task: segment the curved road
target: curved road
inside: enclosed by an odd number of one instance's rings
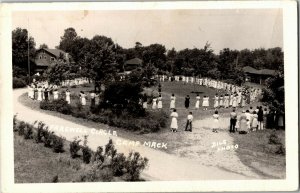
[[[167,181],[182,180],[234,180],[251,179],[251,178],[238,174],[222,170],[218,168],[201,165],[197,160],[182,158],[172,155],[144,146],[135,146],[116,145],[118,152],[122,152],[126,155],[131,151],[138,151],[143,157],[147,157],[149,160],[149,167],[142,173],[142,177],[148,180],[155,181],[159,181],[163,180]],[[17,118],[24,121],[33,123],[35,120],[42,121],[48,126],[55,125],[62,126],[66,130],[55,130],[55,133],[64,137],[71,142],[76,136],[82,136],[88,133],[88,146],[95,151],[97,147],[107,144],[109,138],[112,138],[114,142],[122,140],[127,140],[120,137],[96,134],[91,132],[91,128],[86,127],[55,116],[46,114],[30,109],[19,102],[18,99],[22,94],[26,92],[26,89],[18,89],[13,91],[14,99],[14,114],[18,113]],[[80,128],[80,133],[76,130],[71,130],[66,128]],[[98,129],[105,129],[103,128],[95,128]]]

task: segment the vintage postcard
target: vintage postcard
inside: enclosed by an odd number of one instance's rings
[[[180,1],[174,2],[39,3],[0,4],[1,44],[0,51],[1,75],[1,192],[119,192],[265,191],[290,191],[298,189],[298,100],[297,1],[207,1],[199,2]]]

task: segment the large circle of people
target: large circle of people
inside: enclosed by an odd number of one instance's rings
[[[197,110],[201,108],[205,111],[210,107],[215,110],[212,119],[212,132],[218,132],[219,126],[219,118],[218,109],[223,108],[232,108],[232,112],[230,114],[229,131],[233,133],[237,131],[242,134],[258,130],[262,130],[265,128],[268,112],[267,108],[258,107],[253,110],[251,106],[247,111],[243,110],[238,119],[236,108],[241,107],[241,108],[256,101],[261,94],[263,90],[251,87],[247,88],[238,86],[220,81],[207,78],[199,78],[180,76],[173,77],[175,81],[181,81],[187,83],[196,84],[202,86],[213,88],[217,90],[226,90],[226,95],[216,93],[213,99],[213,104],[210,104],[210,97],[203,95],[201,104],[201,97],[197,94],[194,107]],[[53,100],[57,100],[60,98],[64,98],[69,105],[71,102],[71,95],[70,90],[66,89],[63,96],[59,91],[59,86],[45,82],[35,82],[28,86],[28,97],[34,100],[42,101],[43,100],[50,100],[50,95],[53,95]],[[178,114],[176,108],[176,97],[173,93],[170,98],[171,122],[170,128],[172,132],[178,132]],[[163,107],[161,91],[161,86],[159,86],[158,91],[159,94],[150,101],[151,106],[150,109],[162,109]],[[88,80],[84,78],[76,78],[78,79],[63,81],[61,86],[66,86],[79,85],[88,83]],[[91,91],[89,97],[91,101],[91,105],[98,105],[100,93]],[[193,117],[192,112],[188,112],[185,130],[192,132],[192,127]],[[148,97],[145,93],[144,96],[139,101],[143,108],[148,109],[149,102]],[[86,105],[88,95],[81,90],[79,94],[81,105]],[[173,81],[171,77],[163,75],[155,77],[162,81]],[[187,95],[184,102],[185,108],[189,110],[190,104],[190,96]]]

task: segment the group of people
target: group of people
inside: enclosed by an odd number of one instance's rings
[[[52,96],[53,100],[63,99],[69,104],[71,104],[71,101],[72,97],[70,96],[74,96],[77,94],[71,94],[70,90],[68,89],[65,90],[61,92],[59,91],[59,87],[56,85],[48,84],[48,82],[40,82],[36,84],[34,83],[28,86],[28,97],[32,99],[33,100],[41,101],[45,100],[48,101],[50,100],[50,96]],[[91,106],[96,105],[98,105],[100,101],[100,93],[98,92],[90,91],[89,93],[90,103],[91,101]],[[80,91],[79,96],[78,94],[80,101],[81,105],[85,106],[87,103],[88,93],[87,95],[84,91]]]

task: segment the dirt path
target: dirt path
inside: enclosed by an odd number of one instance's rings
[[[149,180],[204,180],[233,179],[237,180],[246,179],[252,179],[257,177],[255,176],[247,175],[247,176],[215,167],[211,167],[218,165],[214,165],[215,157],[210,157],[210,154],[203,154],[197,159],[184,158],[172,155],[144,146],[133,146],[117,145],[118,152],[122,152],[126,154],[131,151],[136,151],[140,152],[142,156],[146,157],[150,160],[148,169],[143,172],[142,176]],[[61,118],[49,115],[36,111],[24,106],[18,101],[18,97],[24,93],[27,89],[18,89],[13,91],[14,97],[14,113],[18,114],[18,119],[33,123],[36,120],[42,121],[49,126],[54,125],[63,126],[65,130],[55,130],[56,134],[63,136],[68,140],[72,140],[75,136],[82,136],[88,134],[88,145],[94,150],[99,146],[105,145],[110,137],[115,141],[126,140],[118,136],[119,137],[97,134],[92,132],[93,130],[82,125],[76,124]],[[200,160],[207,159],[207,161],[212,163],[212,166],[211,166],[203,165],[203,161],[199,161]],[[80,128],[79,132],[68,129],[66,128]],[[196,133],[196,137],[202,134],[200,133]],[[177,152],[184,152],[182,148]],[[231,162],[236,162],[235,157]],[[95,128],[99,130],[103,128]],[[220,158],[222,157],[220,153]]]

